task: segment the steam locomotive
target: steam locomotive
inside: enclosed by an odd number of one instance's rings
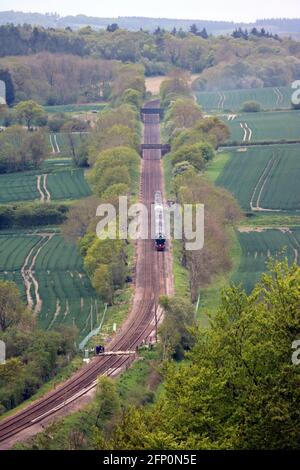
[[[156,191],[154,195],[154,207],[155,229],[155,247],[157,251],[164,251],[166,246],[165,227],[164,213],[163,200],[161,191]]]

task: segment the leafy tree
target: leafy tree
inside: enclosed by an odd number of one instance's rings
[[[92,283],[97,293],[101,296],[103,300],[111,305],[113,301],[113,283],[112,274],[111,270],[109,266],[105,264],[99,264],[96,269],[92,277]]]
[[[19,324],[26,319],[25,308],[24,304],[21,300],[19,292],[16,286],[13,282],[7,281],[0,281],[0,331],[5,332],[6,330],[14,325]]]
[[[67,218],[62,226],[62,233],[65,238],[70,241],[74,242],[78,242],[86,233],[88,229],[95,229],[96,220],[95,222],[96,211],[99,204],[99,200],[93,196],[85,199],[77,202],[71,206],[68,212]]]
[[[112,449],[240,449],[299,449],[300,412],[296,405],[300,393],[298,385],[300,374],[299,366],[292,365],[291,357],[293,340],[299,339],[300,329],[298,312],[300,299],[299,295],[300,269],[295,263],[291,268],[286,261],[271,263],[269,274],[265,274],[250,296],[235,286],[223,290],[220,306],[209,328],[196,332],[196,343],[187,360],[174,367],[171,363],[168,369],[163,394],[155,405],[147,408],[132,408],[125,413],[105,447]]]
[[[212,159],[214,155],[214,151],[212,147],[207,143],[204,142],[190,145],[182,145],[177,151],[172,154],[172,164],[175,165],[181,162],[188,162],[194,166],[197,170],[201,171],[205,167],[205,163],[211,159]]]
[[[119,197],[122,196],[126,196],[129,194],[130,190],[129,191],[129,186],[123,183],[118,183],[110,186],[102,193],[101,200],[104,203],[108,203],[112,204],[117,208],[119,201]]]
[[[32,163],[35,168],[39,168],[41,164],[48,154],[48,150],[46,142],[46,134],[42,131],[35,131],[26,142],[27,144],[27,152]]]
[[[159,334],[163,358],[165,359],[169,358],[182,359],[185,351],[189,350],[193,344],[192,327],[195,327],[195,316],[194,307],[189,300],[176,296],[172,298],[164,297],[160,297],[160,304],[163,308],[165,312],[165,316],[164,321],[159,330]]]
[[[129,89],[125,90],[122,96],[122,102],[126,103],[124,104],[129,104],[133,106],[139,110],[141,108],[142,102],[142,95],[139,91],[132,89]]]
[[[206,140],[214,146],[214,148],[218,148],[221,144],[225,143],[230,136],[230,132],[228,126],[216,116],[208,117],[201,120],[195,123],[194,128],[196,132],[201,132]]]
[[[111,418],[119,412],[120,408],[120,400],[116,388],[116,384],[110,378],[106,377],[101,377],[98,382],[97,387],[96,397],[97,405],[97,409],[96,426],[103,429],[105,423]]]
[[[100,153],[89,176],[90,183],[99,196],[100,195],[109,188],[110,185],[120,184],[124,184],[128,186],[133,190],[133,184],[138,172],[138,166],[140,162],[140,158],[136,151],[127,147],[121,147],[121,146],[105,150]]]
[[[17,115],[20,120],[24,120],[27,126],[28,130],[30,130],[35,122],[45,114],[43,107],[38,104],[32,100],[27,100],[29,101],[24,101],[19,103],[15,108],[15,111]]]
[[[174,97],[178,99],[178,96],[190,96],[190,89],[187,78],[183,72],[175,74],[170,78],[162,82],[160,88],[160,94],[162,101],[162,106],[168,106]]]
[[[198,120],[202,118],[202,112],[200,106],[195,103],[192,99],[183,98],[179,98],[170,105],[166,114],[167,127],[170,134],[176,130],[180,129],[189,128],[193,126]]]

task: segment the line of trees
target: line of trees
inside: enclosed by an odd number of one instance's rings
[[[265,28],[258,29],[254,26],[249,32],[247,28],[244,30],[240,27],[241,28],[238,28],[232,33],[232,37],[236,39],[240,39],[249,40],[250,36],[261,38],[270,38],[278,41],[282,41],[281,40],[278,34],[273,34],[266,31]]]
[[[85,80],[85,86],[81,88],[81,100],[85,93],[90,97],[95,96],[94,79],[99,73],[99,65],[103,72],[110,67],[106,62],[119,61],[124,63],[143,64],[147,75],[163,75],[175,66],[198,74],[222,64],[233,65],[243,59],[244,63],[254,64],[258,60],[263,71],[260,75],[278,75],[272,63],[280,59],[296,80],[298,76],[290,60],[299,64],[299,42],[286,38],[281,39],[275,34],[270,34],[263,28],[254,27],[251,31],[246,31],[241,28],[234,31],[233,35],[216,37],[208,36],[206,29],[199,30],[195,23],[188,32],[174,29],[170,32],[157,28],[153,33],[146,31],[127,31],[111,24],[107,30],[94,30],[89,26],[76,31],[70,29],[47,29],[40,27],[4,25],[0,26],[0,57],[17,56],[28,56],[26,61],[23,57],[23,62],[30,64],[34,62],[35,66],[31,68],[31,78],[36,74],[36,61],[31,58],[45,55],[45,59],[41,58],[39,62],[48,62],[52,55],[67,54],[72,55],[74,61],[78,60],[81,64],[85,61],[86,71],[94,64],[90,78]],[[26,77],[26,87],[31,89],[31,93],[45,93],[48,88],[48,102],[70,98],[75,93],[73,81],[69,82],[69,90],[62,84],[56,83],[55,89],[47,79],[43,85]],[[75,71],[73,80],[83,82],[84,66],[79,76]],[[50,71],[53,67],[51,63],[55,59],[50,59]],[[285,76],[280,73],[279,82]],[[7,60],[1,62],[7,67]],[[66,73],[60,66],[60,73]],[[284,83],[289,84],[287,76]],[[248,76],[254,76],[249,71]]]
[[[205,205],[205,242],[203,250],[191,251],[186,251],[184,240],[182,244],[181,264],[189,270],[191,300],[196,301],[198,294],[199,288],[208,285],[214,275],[230,269],[231,263],[229,252],[230,242],[226,233],[226,225],[235,223],[241,216],[241,212],[233,197],[225,189],[215,187],[208,180],[203,173],[207,165],[215,156],[215,150],[229,138],[229,131],[226,125],[217,117],[203,117],[201,108],[188,94],[188,89],[183,77],[179,75],[162,83],[161,88],[163,102],[170,103],[166,111],[164,126],[171,145],[171,152],[169,156],[165,157],[170,159],[173,174],[172,183],[173,191],[178,202],[182,204],[197,204],[201,203]]]
[[[51,202],[46,204],[38,202],[31,203],[25,203],[0,205],[0,229],[21,228],[27,228],[46,225],[57,225],[61,224],[66,220],[69,207],[64,204],[55,203]]]
[[[88,150],[90,169],[88,178],[95,195],[83,204],[80,203],[71,208],[68,219],[63,228],[65,236],[76,240],[79,244],[80,251],[84,259],[84,266],[91,279],[92,284],[104,301],[113,304],[115,291],[124,287],[125,283],[131,276],[128,266],[127,254],[129,241],[118,239],[118,233],[116,239],[99,239],[96,234],[96,207],[101,203],[110,203],[118,210],[119,196],[137,197],[138,192],[140,157],[137,151],[140,139],[140,133],[141,129],[139,115],[140,104],[144,96],[144,82],[140,74],[134,77],[128,68],[128,80],[116,87],[114,102],[117,106],[100,114],[90,137]],[[131,85],[133,80],[136,84],[135,88],[123,88],[126,83]]]

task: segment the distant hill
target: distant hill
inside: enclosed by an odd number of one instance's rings
[[[240,23],[221,21],[217,21],[178,19],[160,18],[130,17],[104,18],[92,17],[84,15],[68,16],[62,17],[55,13],[46,14],[17,12],[13,11],[4,11],[0,13],[0,24],[12,23],[16,25],[25,23],[33,25],[38,25],[46,27],[61,28],[69,27],[73,29],[78,29],[87,26],[99,29],[106,28],[108,24],[117,23],[120,27],[131,31],[135,31],[141,28],[152,31],[158,27],[170,30],[174,28],[179,29],[188,30],[192,24],[196,24],[199,29],[205,28],[209,34],[229,34],[238,27],[248,28],[255,27],[259,28],[263,27],[273,33],[284,35],[290,35],[296,37],[300,37],[300,18],[296,19],[260,19],[253,23]]]

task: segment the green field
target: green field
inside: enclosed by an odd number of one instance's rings
[[[47,113],[77,113],[81,112],[98,111],[98,112],[103,110],[107,107],[107,103],[98,103],[96,104],[71,104],[63,105],[45,106],[44,108]]]
[[[297,111],[290,111],[249,113],[239,114],[231,120],[229,116],[223,117],[223,119],[229,127],[231,134],[230,141],[244,142],[248,143],[255,142],[267,142],[272,141],[276,142],[285,140],[300,141],[300,110]]]
[[[54,155],[54,154],[61,157],[71,157],[71,153],[72,151],[69,139],[67,133],[50,133],[48,143],[49,154]],[[83,133],[73,133],[72,138],[73,144],[76,150],[80,146],[85,138],[86,138],[87,134]]]
[[[236,198],[243,209],[248,211],[261,212],[265,209],[265,212],[292,211],[300,211],[300,146],[297,144],[288,144],[284,145],[256,146],[231,150],[231,158],[226,162],[223,170],[216,181],[217,185],[222,186],[229,190]]]
[[[84,176],[84,170],[73,168],[72,163],[70,159],[59,159],[55,160],[47,160],[39,171],[29,171],[17,173],[4,174],[0,175],[0,203],[5,203],[36,200],[58,200],[77,199],[91,195],[91,190]]]
[[[290,262],[296,261],[300,263],[300,229],[287,230],[285,229],[264,229],[266,230],[238,232],[238,237],[242,250],[241,258],[239,266],[232,278],[233,283],[242,285],[248,293],[252,290],[254,286],[259,280],[263,272],[267,271],[267,262],[270,257],[288,258]]]
[[[244,103],[250,101],[255,101],[259,102],[263,110],[282,109],[286,109],[291,108],[291,99],[292,91],[290,87],[271,87],[267,88],[260,88],[236,90],[231,90],[215,92],[201,92],[196,95],[199,103],[205,111],[240,111]]]
[[[40,325],[44,328],[52,328],[60,324],[77,325],[80,338],[84,337],[91,329],[91,310],[93,326],[97,320],[97,314],[102,312],[103,306],[97,298],[83,267],[82,260],[75,245],[65,241],[61,236],[55,233],[47,232],[26,233],[19,231],[0,232],[0,279],[15,281],[22,294],[24,301],[28,302],[28,294],[32,300],[32,308],[39,320]],[[30,284],[29,290],[26,295],[25,281],[24,277],[28,279]],[[38,306],[38,297],[43,303]]]

